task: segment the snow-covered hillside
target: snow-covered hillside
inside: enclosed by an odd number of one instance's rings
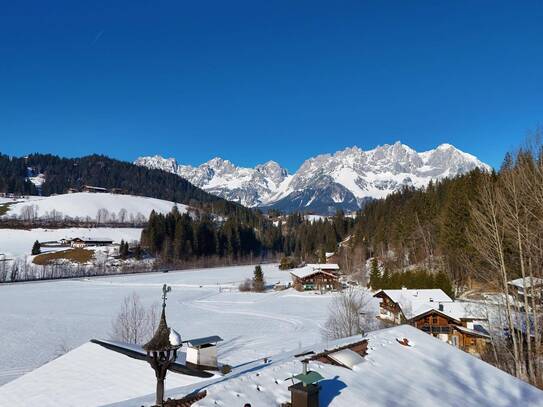
[[[9,206],[9,210],[4,216],[10,217],[15,216],[20,218],[31,204],[37,212],[37,218],[62,218],[66,217],[93,220],[97,220],[99,210],[106,210],[107,212],[102,211],[101,217],[107,217],[101,221],[120,221],[119,216],[124,217],[125,222],[129,222],[135,219],[146,220],[152,211],[163,213],[169,212],[175,204],[169,201],[146,197],[105,193],[82,193],[76,193],[50,196],[46,197],[34,197],[30,200],[16,203]],[[186,212],[188,208],[186,205],[176,204],[180,212]]]
[[[391,145],[384,145],[368,151],[353,147],[331,154],[320,155],[306,160],[294,175],[289,175],[285,169],[273,161],[251,168],[238,167],[227,160],[215,158],[197,167],[178,164],[174,158],[165,159],[159,156],[138,158],[134,163],[147,167],[161,169],[178,174],[207,191],[250,207],[256,206],[280,209],[286,211],[298,210],[315,212],[323,214],[334,213],[336,209],[353,210],[359,209],[368,199],[383,198],[405,186],[424,187],[432,180],[437,180],[458,175],[477,168],[490,170],[489,166],[478,160],[475,156],[461,151],[449,144],[443,144],[434,149],[419,153],[408,146],[398,142]]]

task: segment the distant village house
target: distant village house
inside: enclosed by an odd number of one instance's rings
[[[108,189],[106,188],[94,186],[85,185],[82,189],[82,192],[101,193],[107,193],[108,191]]]
[[[121,188],[107,188],[96,186],[85,185],[80,190],[76,188],[70,188],[65,192],[70,193],[86,192],[89,193],[102,193],[123,194],[127,194],[127,191]]]
[[[508,282],[508,285],[511,289],[516,301],[516,307],[521,311],[525,311],[525,299],[528,303],[528,307],[531,308],[535,303],[536,309],[543,306],[543,279],[528,277],[524,279],[520,278]]]
[[[340,285],[338,275],[332,271],[313,267],[314,265],[308,265],[302,268],[292,269],[290,272],[293,282],[293,286],[296,290],[301,291],[315,290],[326,291],[337,290]]]
[[[379,317],[383,320],[397,324],[408,323],[429,334],[467,352],[478,355],[482,353],[489,340],[489,334],[480,323],[487,319],[474,304],[454,301],[440,289],[403,289],[397,290],[381,290],[373,296],[381,299]]]
[[[113,240],[106,238],[78,238],[80,237],[69,240],[71,246],[75,248],[81,248],[93,246],[108,246],[113,244]]]

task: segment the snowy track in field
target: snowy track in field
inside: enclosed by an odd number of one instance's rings
[[[261,312],[250,311],[239,309],[226,309],[222,308],[203,305],[201,301],[197,301],[190,303],[180,303],[186,305],[203,310],[219,314],[225,314],[247,316],[259,318],[263,318],[276,321],[282,322],[293,326],[296,331],[299,331],[303,329],[305,325],[300,318],[280,316],[272,314]]]
[[[59,350],[77,347],[94,338],[109,338],[113,319],[119,311],[123,298],[136,292],[145,306],[160,302],[163,283],[173,286],[168,301],[167,313],[168,323],[186,339],[219,334],[224,340],[219,347],[219,355],[222,361],[234,366],[320,341],[322,337],[320,327],[326,319],[331,295],[315,295],[291,290],[261,293],[243,293],[236,290],[240,283],[253,275],[254,265],[177,271],[42,282],[0,286],[0,307],[3,311],[0,320],[0,332],[10,332],[9,337],[0,334],[0,384],[8,382],[58,356]],[[265,277],[268,282],[289,281],[290,275],[273,265],[262,265]]]

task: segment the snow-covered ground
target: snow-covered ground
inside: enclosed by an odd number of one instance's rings
[[[130,221],[130,217],[143,217],[145,221],[152,211],[163,213],[169,212],[175,204],[169,201],[146,197],[105,193],[88,193],[83,192],[77,193],[57,195],[46,197],[31,197],[22,202],[20,202],[10,205],[9,209],[5,216],[20,216],[25,207],[31,205],[36,205],[38,211],[37,216],[40,218],[50,217],[52,212],[55,211],[64,217],[79,218],[83,220],[87,218],[95,220],[100,209],[106,209],[110,215],[114,213],[117,219],[121,210],[126,210],[126,221]],[[181,212],[185,212],[188,207],[182,204],[177,204],[178,208]]]
[[[254,266],[219,268],[89,279],[28,283],[0,286],[0,309],[2,313],[0,320],[0,383],[5,383],[51,360],[67,347],[72,348],[80,345],[92,338],[109,338],[112,318],[118,313],[122,299],[133,292],[137,292],[145,306],[160,301],[162,284],[167,283],[172,286],[167,309],[168,323],[186,338],[218,334],[226,340],[219,347],[219,358],[222,362],[234,365],[258,358],[309,345],[321,340],[321,327],[327,316],[327,309],[332,295],[318,295],[310,293],[299,293],[290,289],[282,292],[252,293],[240,293],[235,288],[246,278],[252,277]],[[277,265],[263,265],[266,282],[290,281],[289,273],[278,269]]]
[[[30,255],[33,243],[37,240],[41,242],[58,240],[62,238],[89,237],[109,238],[116,242],[123,240],[128,242],[139,241],[141,234],[141,228],[78,228],[46,229],[38,228],[29,230],[19,229],[0,229],[0,255],[4,254],[6,258],[24,257]]]
[[[88,342],[90,338],[108,338],[112,319],[117,313],[123,298],[135,291],[146,306],[160,300],[162,284],[167,283],[172,286],[167,309],[168,323],[186,339],[217,334],[225,339],[219,345],[219,361],[233,366],[232,372],[227,376],[202,379],[171,373],[166,378],[167,396],[180,397],[199,389],[207,390],[208,395],[194,406],[237,406],[249,401],[256,406],[271,406],[289,400],[289,377],[301,372],[301,364],[296,354],[333,348],[347,340],[322,342],[321,327],[327,316],[332,294],[299,293],[291,289],[280,292],[240,293],[234,288],[245,279],[252,276],[253,265],[115,277],[18,284],[0,286],[0,333],[0,385],[0,405],[57,406],[60,400],[64,406],[92,407],[96,406],[123,407],[153,404],[155,382],[153,373],[146,362],[132,359]],[[312,361],[309,368],[322,374],[320,401],[323,406],[340,407],[364,405],[373,406],[439,405],[444,406],[539,406],[543,400],[542,392],[473,357],[414,328],[406,325],[369,333],[368,355],[353,370]],[[289,280],[289,273],[279,270],[277,265],[263,265],[264,275],[269,283]],[[35,368],[76,346],[77,348],[40,368]],[[397,342],[408,337],[410,347]]]

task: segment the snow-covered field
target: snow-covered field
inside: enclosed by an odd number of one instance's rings
[[[128,242],[139,241],[141,234],[141,228],[78,228],[46,229],[38,228],[29,230],[19,229],[0,229],[0,254],[4,255],[8,258],[24,257],[30,254],[33,243],[37,240],[41,242],[58,240],[62,238],[89,237],[109,238],[116,242],[123,240]]]
[[[147,219],[152,210],[162,213],[166,213],[170,211],[175,204],[169,201],[146,197],[105,193],[82,193],[65,194],[46,197],[30,197],[24,201],[12,204],[5,216],[20,216],[24,207],[31,205],[36,205],[38,211],[37,216],[40,218],[49,217],[53,211],[72,218],[89,219],[96,219],[99,209],[106,209],[110,215],[114,213],[118,220],[118,214],[122,209],[126,210],[127,222],[132,217],[142,216]],[[178,208],[181,212],[185,212],[189,208],[185,205],[177,204]],[[11,201],[6,199],[6,203]]]
[[[78,346],[93,338],[109,338],[112,318],[118,313],[122,299],[135,291],[147,306],[160,300],[162,284],[167,283],[172,286],[167,309],[168,323],[186,338],[218,334],[226,340],[219,346],[219,357],[222,362],[233,365],[319,342],[322,336],[320,328],[327,316],[327,309],[332,295],[318,295],[310,293],[299,293],[290,289],[282,292],[252,293],[240,293],[235,289],[244,279],[252,276],[254,266],[219,268],[78,280],[26,283],[0,286],[0,361],[0,384],[10,381],[52,359],[66,349]],[[263,265],[266,282],[290,281],[289,273],[278,269],[276,265]]]

